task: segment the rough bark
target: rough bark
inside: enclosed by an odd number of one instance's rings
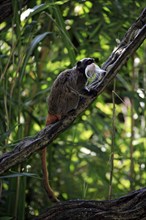
[[[79,114],[81,114],[96,98],[105,88],[117,74],[117,73],[127,61],[130,56],[137,50],[142,43],[146,37],[146,7],[139,17],[131,27],[130,27],[125,36],[115,51],[113,51],[111,55],[105,63],[103,64],[102,68],[106,70],[107,73],[103,80],[99,83],[96,82],[96,80],[89,86],[97,89],[97,94],[91,97],[86,98],[85,100],[81,102],[77,110],[71,113],[66,117],[62,120],[52,125],[48,126],[39,132],[36,136],[29,138],[28,137],[19,142],[11,152],[6,153],[0,157],[0,174],[4,173],[5,171],[13,166],[26,160],[27,158],[38,150],[47,146],[58,136],[60,132],[62,132],[69,127]]]
[[[38,220],[83,220],[81,219],[88,220],[106,220],[140,220],[145,220],[146,218],[146,188],[143,188],[143,189],[135,191],[127,195],[117,199],[113,200],[101,201],[97,201],[93,200],[89,201],[81,200],[69,201],[58,204],[50,208],[44,213],[35,219]]]

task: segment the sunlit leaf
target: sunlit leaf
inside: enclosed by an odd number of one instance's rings
[[[36,174],[32,173],[27,173],[24,172],[20,173],[16,173],[3,176],[0,176],[1,179],[6,178],[10,178],[23,177],[24,176],[29,177],[36,176]]]
[[[21,71],[21,80],[22,78],[23,77],[26,65],[29,59],[32,54],[32,53],[38,44],[49,34],[51,33],[49,32],[45,32],[45,33],[38,35],[34,38],[30,44],[26,53],[26,56],[25,56]]]

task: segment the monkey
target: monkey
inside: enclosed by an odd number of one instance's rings
[[[77,63],[72,69],[68,69],[60,73],[54,82],[51,89],[50,94],[47,100],[48,102],[48,114],[46,120],[46,126],[50,124],[52,124],[60,120],[64,117],[71,111],[77,109],[80,99],[83,97],[92,96],[95,91],[87,88],[87,83],[88,79],[93,77],[95,73],[97,79],[100,81],[105,74],[105,70],[102,69],[97,66],[93,58],[85,58],[81,60],[77,62]],[[48,173],[46,163],[46,152],[47,148],[46,147],[41,150],[42,155],[41,156],[42,166],[44,187],[46,191],[51,202],[59,202],[59,201],[56,197],[49,183],[48,177]]]

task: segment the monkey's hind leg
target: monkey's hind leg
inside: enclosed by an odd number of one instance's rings
[[[48,115],[46,119],[46,125],[52,124],[60,120],[61,118],[61,116],[59,115],[53,115],[48,113]]]

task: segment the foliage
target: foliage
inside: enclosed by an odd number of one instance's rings
[[[1,75],[0,85],[1,89],[0,98],[0,116],[1,120],[0,131],[1,135],[0,144],[0,154],[13,149],[14,143],[25,137],[34,135],[44,127],[47,110],[46,98],[48,95],[53,81],[61,71],[74,65],[76,61],[84,57],[94,57],[99,65],[103,63],[145,6],[137,1],[93,1],[50,1],[32,0],[22,9],[17,1],[12,1],[13,15],[1,24],[0,43],[1,47],[0,56],[0,71]],[[146,148],[145,134],[146,130],[145,126],[146,116],[145,104],[146,96],[146,44],[144,43],[119,74],[114,84],[110,85],[92,106],[81,115],[70,128],[58,137],[48,149],[48,168],[52,185],[61,200],[72,199],[107,199],[108,195],[113,198],[120,196],[132,190],[145,186]],[[19,219],[29,218],[33,215],[38,215],[43,208],[48,207],[48,200],[44,191],[41,180],[40,156],[38,152],[22,164],[12,169],[1,178],[1,202],[0,215],[9,219],[15,216]],[[112,170],[111,155],[114,155],[113,166]],[[112,193],[108,188],[112,183]],[[111,169],[113,172],[111,182]]]

